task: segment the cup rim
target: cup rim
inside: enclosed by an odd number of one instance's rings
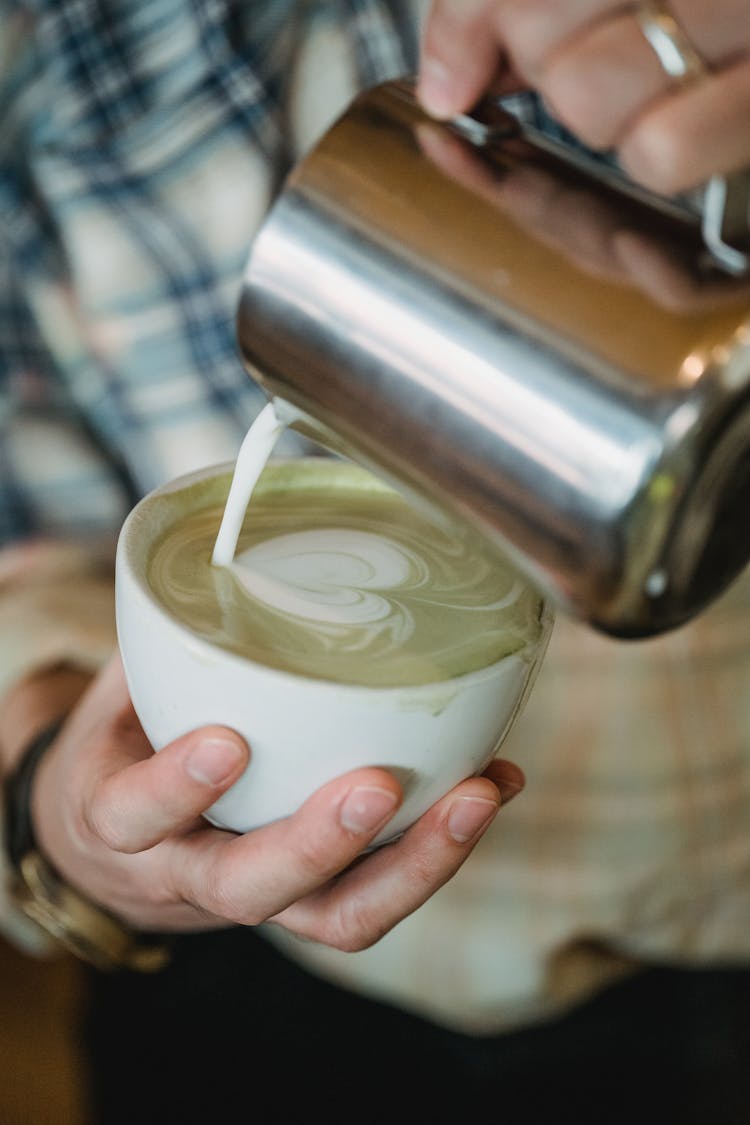
[[[463,686],[492,677],[500,666],[511,656],[523,656],[524,651],[530,651],[527,661],[530,668],[540,667],[554,623],[554,608],[542,592],[538,592],[540,606],[539,617],[539,639],[535,646],[527,644],[521,649],[500,658],[490,664],[453,677],[416,684],[371,685],[343,682],[279,668],[225,648],[202,637],[170,613],[154,593],[145,578],[145,562],[136,558],[136,547],[133,541],[134,530],[143,524],[144,509],[159,497],[180,491],[200,481],[234,471],[234,460],[215,463],[191,470],[159,485],[140,498],[123,521],[117,541],[115,569],[115,586],[120,586],[123,570],[162,622],[187,642],[192,650],[205,653],[212,663],[219,659],[224,663],[240,668],[249,667],[262,670],[267,675],[296,683],[305,682],[327,691],[384,694],[398,692],[426,696],[453,686]],[[271,457],[264,468],[298,463],[302,461],[321,462],[327,458],[303,455]],[[345,462],[369,477],[373,475],[353,463]],[[387,490],[390,486],[373,478]],[[527,581],[522,574],[518,576],[521,581]],[[119,598],[116,606],[119,615]]]

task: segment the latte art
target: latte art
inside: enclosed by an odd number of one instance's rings
[[[455,565],[462,560],[459,551],[449,555],[444,542],[442,553],[418,534],[412,534],[413,542],[396,540],[385,534],[340,527],[277,536],[238,554],[232,567],[237,580],[260,605],[275,612],[290,626],[314,623],[315,635],[328,654],[334,644],[340,654],[355,653],[359,659],[371,652],[376,659],[393,659],[412,642],[417,629],[433,611],[491,613],[510,608],[522,594],[522,584],[517,580],[500,600],[487,604],[483,601],[488,570],[479,566],[461,580],[461,566],[447,567],[449,557]]]
[[[288,466],[288,485],[264,490],[263,477],[247,511],[232,564],[220,568],[211,564],[211,555],[222,515],[222,501],[190,511],[164,533],[154,549],[149,566],[149,584],[172,615],[203,638],[253,660],[314,678],[379,686],[438,682],[487,666],[536,642],[540,627],[540,598],[482,541],[438,527],[386,486],[371,485],[369,475],[353,466],[332,461],[315,468],[321,480],[300,479],[295,488],[293,467]]]
[[[395,541],[367,532],[341,528],[290,533],[273,538],[236,556],[232,568],[241,584],[260,602],[286,616],[315,622],[320,625],[359,626],[376,625],[388,620],[393,606],[386,592],[406,586],[413,566],[419,568],[420,560]]]

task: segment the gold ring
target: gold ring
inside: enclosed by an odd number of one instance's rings
[[[635,15],[644,36],[656,55],[666,75],[679,84],[687,84],[707,74],[707,67],[703,60],[673,16],[658,3],[646,2],[640,4],[636,10]]]

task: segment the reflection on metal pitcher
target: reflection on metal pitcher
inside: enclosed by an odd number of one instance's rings
[[[648,636],[684,623],[717,597],[750,560],[750,283],[719,271],[703,240],[701,216],[671,201],[643,198],[611,169],[598,176],[575,154],[552,150],[496,106],[490,119],[439,125],[420,110],[407,83],[393,81],[361,95],[292,175],[253,245],[238,311],[238,339],[248,370],[299,427],[434,507],[473,524],[494,541],[563,609],[616,636]]]

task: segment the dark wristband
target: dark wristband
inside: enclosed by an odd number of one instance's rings
[[[7,854],[13,868],[19,870],[23,856],[37,848],[31,813],[31,791],[37,768],[47,750],[55,740],[63,725],[63,721],[57,720],[34,737],[19,761],[15,770],[5,782],[6,801],[6,846]]]

